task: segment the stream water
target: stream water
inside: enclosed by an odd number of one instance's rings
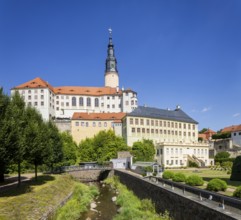
[[[94,211],[90,209],[90,210],[84,213],[80,216],[79,220],[112,220],[113,218],[117,213],[117,207],[113,201],[112,202],[112,198],[116,196],[115,191],[111,189],[111,188],[109,185],[97,183],[96,185],[99,189],[100,194],[99,195],[96,199],[95,202],[97,206],[94,209]]]

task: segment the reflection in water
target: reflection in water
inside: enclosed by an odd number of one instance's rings
[[[98,197],[95,201],[97,206],[94,210],[96,211],[89,210],[88,212],[82,214],[79,220],[87,220],[85,219],[92,220],[112,220],[115,215],[116,215],[117,211],[117,207],[113,201],[112,202],[112,197],[116,196],[115,191],[111,189],[112,188],[108,185],[104,184],[105,185],[97,184],[97,186],[99,189],[100,193]]]

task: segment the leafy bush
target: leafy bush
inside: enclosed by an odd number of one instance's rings
[[[201,179],[203,178],[197,175],[191,175],[187,177],[186,180],[186,184],[192,186],[202,186],[204,183],[203,179]]]
[[[235,181],[241,181],[241,156],[240,156],[236,157],[236,158],[233,164],[231,178],[230,176],[230,180]]]
[[[194,167],[198,168],[199,167],[197,163],[195,162],[189,161],[188,164],[189,167]]]
[[[172,179],[174,182],[185,182],[186,178],[185,174],[181,173],[175,173]]]
[[[165,171],[164,172],[162,177],[165,179],[172,179],[174,175],[175,174],[171,171],[167,171],[169,170]]]
[[[237,187],[233,194],[234,197],[241,198],[241,186]]]
[[[207,190],[214,191],[226,191],[227,187],[227,183],[225,181],[215,178],[208,182],[207,186]]]

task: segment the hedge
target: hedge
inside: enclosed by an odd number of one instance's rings
[[[186,184],[192,186],[202,186],[204,183],[203,178],[199,176],[194,174],[195,175],[191,175],[186,178]]]
[[[207,190],[214,191],[226,191],[227,187],[227,183],[224,181],[220,179],[215,178],[208,182],[207,186]]]

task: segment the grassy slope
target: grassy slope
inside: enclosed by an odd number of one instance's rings
[[[43,214],[48,212],[48,210],[55,208],[59,203],[62,200],[67,197],[70,192],[72,192],[76,182],[67,175],[49,175],[47,176],[40,176],[37,182],[32,181],[28,183],[23,184],[20,188],[14,188],[5,192],[0,194],[0,220],[19,219],[39,219]]]

